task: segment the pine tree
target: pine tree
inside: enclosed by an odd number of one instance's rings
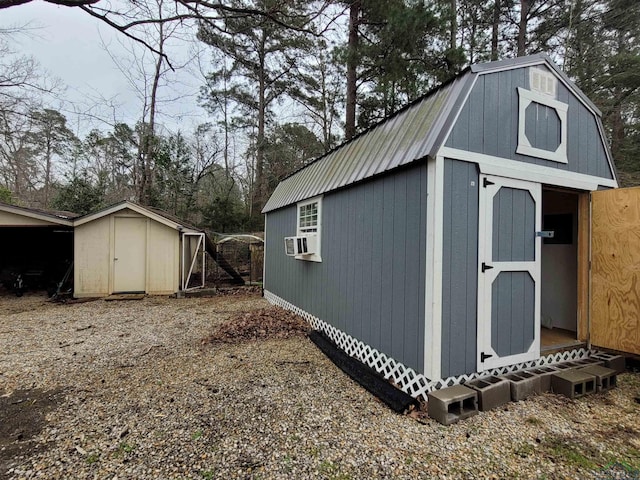
[[[251,213],[258,225],[261,221],[260,212],[266,200],[266,185],[264,177],[264,151],[267,120],[273,104],[287,92],[295,69],[297,59],[308,46],[306,31],[292,29],[265,17],[240,16],[227,18],[215,26],[202,23],[198,35],[201,40],[219,50],[231,60],[231,66],[216,69],[209,75],[205,101],[210,111],[216,111],[216,98],[224,94],[237,105],[241,114],[237,119],[242,125],[255,130],[255,176],[254,187],[251,197]],[[303,26],[306,18],[301,12],[305,12],[307,2],[300,0],[289,2],[285,6],[277,0],[235,0],[229,4],[234,8],[272,10],[287,18],[288,26],[297,16]],[[224,85],[222,79],[228,79]]]

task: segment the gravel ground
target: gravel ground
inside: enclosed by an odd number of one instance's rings
[[[35,296],[0,298],[0,479],[46,478],[82,479],[283,478],[367,479],[372,478],[640,478],[640,457],[640,379],[638,374],[621,374],[617,390],[574,401],[548,394],[479,415],[447,428],[429,419],[396,415],[345,376],[304,336],[209,344],[201,342],[220,325],[244,313],[266,308],[267,302],[256,295],[235,295],[210,298],[171,299],[150,297],[140,301],[94,302],[60,305],[47,303]]]

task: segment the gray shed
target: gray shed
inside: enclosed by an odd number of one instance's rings
[[[265,297],[274,303],[299,312],[351,355],[372,367],[416,397],[444,383],[455,383],[487,372],[501,373],[560,359],[550,353],[563,349],[563,359],[583,356],[588,330],[589,191],[618,186],[600,118],[601,113],[546,55],[538,55],[472,66],[447,83],[282,181],[266,204]]]

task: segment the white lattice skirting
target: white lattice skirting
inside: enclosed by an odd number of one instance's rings
[[[340,348],[348,354],[372,368],[397,386],[403,391],[415,398],[426,400],[429,392],[441,388],[463,383],[476,378],[491,375],[501,375],[526,369],[586,358],[596,351],[582,348],[545,356],[535,360],[481,372],[443,379],[431,380],[383,353],[314,316],[274,294],[264,289],[264,297],[271,303],[296,313],[308,321],[312,328],[323,332]]]

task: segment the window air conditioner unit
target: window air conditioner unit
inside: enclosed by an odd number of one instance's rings
[[[285,237],[285,252],[287,256],[310,255],[316,253],[316,235],[308,235],[306,236]]]

